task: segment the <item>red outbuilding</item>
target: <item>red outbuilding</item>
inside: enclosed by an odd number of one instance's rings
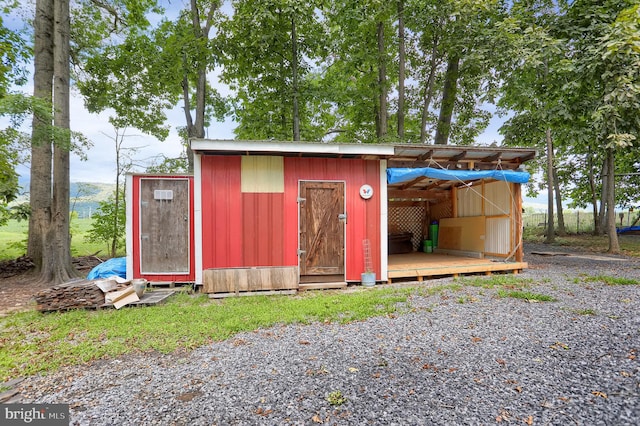
[[[179,282],[195,282],[195,259],[193,255],[195,245],[193,204],[194,200],[193,185],[193,176],[184,175],[137,174],[126,176],[126,226],[127,278],[144,278],[152,282],[174,283]]]
[[[258,291],[295,291],[306,288],[345,287],[349,282],[376,281],[467,273],[522,270],[526,265],[522,258],[521,184],[524,180],[523,163],[535,156],[535,150],[527,149],[418,145],[346,144],[195,139],[190,142],[194,157],[194,176],[153,175],[129,175],[127,187],[127,271],[129,277],[144,277],[151,281],[196,282],[207,293],[222,294]]]

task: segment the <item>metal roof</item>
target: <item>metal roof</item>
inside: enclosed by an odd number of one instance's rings
[[[493,147],[449,145],[337,143],[305,142],[228,140],[192,139],[190,143],[193,151],[205,155],[276,155],[306,157],[353,158],[372,159],[387,159],[387,168],[400,167],[410,168],[425,167],[465,170],[518,169],[527,161],[536,157],[536,150],[532,148]],[[449,190],[454,186],[468,185],[468,182],[422,178],[417,178],[410,182],[388,185],[389,199],[423,201],[435,201],[450,196]]]
[[[231,155],[267,155],[353,157],[359,158],[372,156],[389,160],[389,167],[424,167],[436,161],[443,166],[454,166],[459,168],[468,169],[478,168],[482,169],[491,168],[498,164],[508,168],[515,169],[521,164],[535,157],[537,150],[530,148],[488,147],[474,146],[444,145],[340,143],[304,142],[261,140],[257,141],[237,140],[191,139],[191,150],[202,154]]]

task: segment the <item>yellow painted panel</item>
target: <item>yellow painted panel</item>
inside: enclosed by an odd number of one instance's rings
[[[485,249],[485,228],[486,216],[479,216],[475,217],[449,218],[439,219],[438,248],[445,249],[471,251],[484,253]]]
[[[284,164],[283,157],[269,156],[243,156],[241,164],[241,192],[246,193],[284,193]]]

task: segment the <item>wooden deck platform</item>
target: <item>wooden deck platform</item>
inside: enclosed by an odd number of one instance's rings
[[[388,259],[388,282],[391,283],[393,279],[404,278],[415,278],[420,281],[427,277],[444,276],[452,276],[456,277],[461,274],[484,273],[488,275],[494,272],[510,272],[515,274],[528,267],[527,262],[507,262],[499,260],[471,258],[444,254],[414,252],[414,253],[390,255]]]

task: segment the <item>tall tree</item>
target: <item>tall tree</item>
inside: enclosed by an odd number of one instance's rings
[[[404,0],[398,0],[397,3],[398,25],[398,100],[397,123],[397,135],[399,140],[403,141],[405,137],[405,91],[406,57],[405,29],[404,18]]]
[[[232,2],[234,9],[233,15],[222,27],[222,35],[225,58],[222,79],[237,92],[236,102],[233,114],[238,123],[235,133],[238,138],[247,139],[318,140],[325,134],[320,117],[325,107],[323,103],[327,94],[319,89],[316,69],[323,60],[326,50],[326,40],[324,27],[316,15],[321,2],[302,2],[291,0],[263,0],[257,1],[237,0]]]
[[[506,19],[506,2],[490,0],[472,1],[452,1],[416,0],[407,2],[405,9],[408,32],[415,40],[408,55],[412,66],[409,73],[413,80],[420,82],[419,90],[420,94],[409,99],[408,110],[419,112],[410,122],[418,128],[411,129],[410,134],[420,135],[419,140],[424,143],[429,139],[439,144],[453,143],[466,144],[474,142],[487,125],[491,114],[482,105],[493,102],[499,80],[495,78],[495,68],[505,54],[499,40],[499,24]]]
[[[31,213],[29,226],[28,253],[33,259],[40,280],[44,282],[63,282],[77,275],[71,263],[69,223],[69,151],[71,144],[69,124],[69,91],[70,71],[69,67],[70,29],[69,4],[68,0],[37,0],[34,24],[34,96],[53,107],[53,124],[50,120],[50,115],[35,113],[32,126],[32,136],[30,198]]]
[[[335,139],[366,142],[376,142],[396,138],[389,133],[389,88],[394,86],[397,80],[397,75],[395,71],[396,45],[395,37],[392,27],[397,10],[395,2],[386,2],[378,0],[337,0],[327,4],[324,10],[324,15],[329,32],[330,54],[324,67],[324,82],[327,84],[333,106],[332,112],[335,118],[335,127],[342,131]]]
[[[515,1],[511,11],[512,18],[501,26],[504,36],[503,48],[508,52],[499,68],[504,82],[499,103],[501,107],[514,112],[503,128],[506,144],[537,146],[545,152],[546,164],[542,165],[545,170],[548,205],[546,243],[554,242],[555,236],[554,192],[555,145],[556,137],[565,123],[563,119],[568,113],[558,94],[562,85],[563,75],[561,64],[563,40],[554,32],[558,24],[559,15],[551,1]],[[560,194],[556,194],[556,199],[560,198]]]
[[[115,15],[120,25],[117,30],[119,36],[93,48],[86,55],[79,86],[91,112],[98,112],[110,109],[115,112],[110,121],[117,128],[134,127],[161,140],[165,139],[169,132],[166,111],[181,102],[185,119],[184,126],[188,137],[203,138],[209,121],[214,117],[221,121],[226,111],[226,102],[208,81],[207,75],[217,64],[219,50],[212,38],[213,27],[217,24],[220,1],[212,0],[191,0],[187,8],[181,10],[173,21],[162,17],[154,27],[150,26],[148,19],[142,12],[149,11],[162,14],[162,10],[157,8],[154,1],[137,2],[139,9],[117,11]],[[187,144],[188,169],[193,170],[193,157]]]

